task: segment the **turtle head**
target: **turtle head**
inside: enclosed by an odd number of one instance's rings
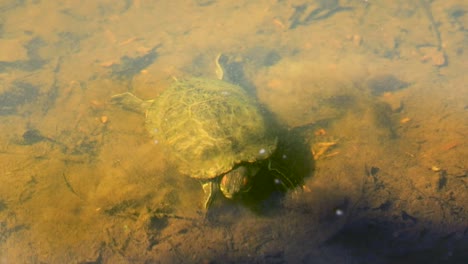
[[[235,168],[222,176],[220,184],[220,188],[223,194],[227,198],[232,199],[234,195],[238,193],[247,191],[251,188],[249,180],[253,176],[258,172],[259,168],[253,165],[242,165]]]

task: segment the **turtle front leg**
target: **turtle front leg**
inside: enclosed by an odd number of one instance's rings
[[[207,209],[208,209],[211,204],[216,196],[220,189],[219,182],[215,180],[211,180],[213,181],[206,181],[201,183],[204,191],[204,208]]]

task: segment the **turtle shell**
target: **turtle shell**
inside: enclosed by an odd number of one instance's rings
[[[146,127],[155,140],[165,146],[181,173],[200,179],[210,179],[230,171],[238,164],[244,162],[252,163],[269,157],[276,148],[276,138],[273,131],[268,126],[267,121],[255,99],[251,97],[239,86],[219,80],[200,78],[193,78],[185,80],[179,80],[167,89],[148,107],[146,115]]]

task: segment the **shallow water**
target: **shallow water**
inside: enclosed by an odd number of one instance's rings
[[[208,0],[144,1],[6,1],[0,4],[0,263],[380,263],[460,263],[468,258],[467,132],[468,128],[467,46],[468,6],[461,0],[433,1],[319,1],[224,1]],[[165,148],[151,139],[144,127],[144,116],[118,108],[109,102],[112,95],[128,91],[146,99],[156,98],[176,79],[194,75],[215,78],[215,58],[222,53],[228,58],[224,62],[226,79],[241,85],[254,95],[282,129],[277,159],[243,198],[232,201],[219,197],[206,215],[202,209],[203,190],[196,180],[181,175],[170,161]],[[266,184],[265,179],[275,178],[278,186]]]

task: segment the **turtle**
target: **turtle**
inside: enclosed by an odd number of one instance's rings
[[[171,161],[177,168],[181,175],[185,175],[199,180],[204,191],[204,209],[208,209],[217,193],[221,192],[227,198],[232,198],[237,194],[249,189],[248,181],[260,170],[261,164],[270,157],[277,147],[277,137],[269,122],[264,110],[254,97],[250,95],[241,87],[223,80],[199,77],[189,77],[180,80],[176,80],[156,98],[152,100],[143,100],[128,92],[112,96],[111,101],[125,109],[146,114],[145,126],[155,143],[163,145]]]

